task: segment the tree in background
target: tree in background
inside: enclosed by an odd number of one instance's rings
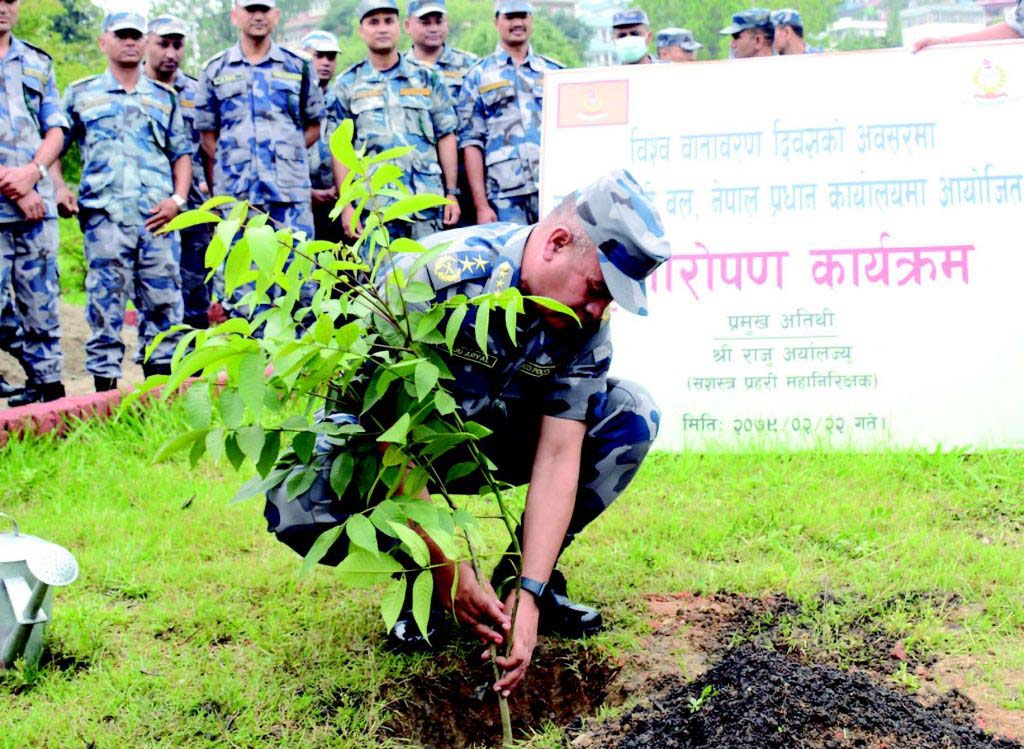
[[[62,89],[70,82],[79,78],[96,73],[104,67],[105,61],[97,45],[101,21],[101,11],[88,0],[34,0],[23,3],[17,26],[14,30],[15,35],[46,50],[53,58],[58,87]]]

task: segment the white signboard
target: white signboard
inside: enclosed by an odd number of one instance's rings
[[[769,445],[860,447],[883,445],[972,448],[1024,446],[1024,306],[1019,295],[1024,269],[1024,42],[932,48],[918,55],[898,51],[560,71],[546,77],[542,167],[543,209],[610,168],[627,168],[657,201],[674,255],[649,281],[650,317],[613,312],[614,375],[639,381],[652,391],[662,409],[661,448]]]

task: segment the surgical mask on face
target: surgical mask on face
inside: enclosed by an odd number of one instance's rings
[[[616,53],[621,63],[626,64],[630,64],[635,63],[642,59],[647,52],[647,43],[645,37],[632,35],[619,38],[614,40],[614,45]]]

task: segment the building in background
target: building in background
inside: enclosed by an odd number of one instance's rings
[[[835,46],[844,40],[854,38],[867,38],[880,40],[885,37],[887,29],[887,22],[884,17],[880,19],[858,19],[850,17],[842,17],[827,27],[827,36]]]
[[[617,64],[618,60],[615,55],[611,32],[612,17],[617,12],[630,6],[629,0],[579,0],[576,7],[576,16],[593,30],[593,35],[587,49],[584,54],[584,65],[589,66],[604,66]]]
[[[987,25],[986,8],[976,2],[935,5],[924,5],[906,8],[900,12],[900,20],[902,28],[902,39],[904,47],[912,47],[916,41],[927,37],[943,38],[981,30]]]
[[[277,40],[280,44],[293,48],[297,48],[303,37],[311,31],[321,28],[329,8],[329,0],[312,0],[307,10],[289,18],[283,18]]]

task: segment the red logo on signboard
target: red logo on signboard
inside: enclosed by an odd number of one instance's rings
[[[622,125],[628,123],[628,82],[624,80],[580,83],[565,83],[559,85],[558,98],[558,128],[569,127],[615,125]]]

